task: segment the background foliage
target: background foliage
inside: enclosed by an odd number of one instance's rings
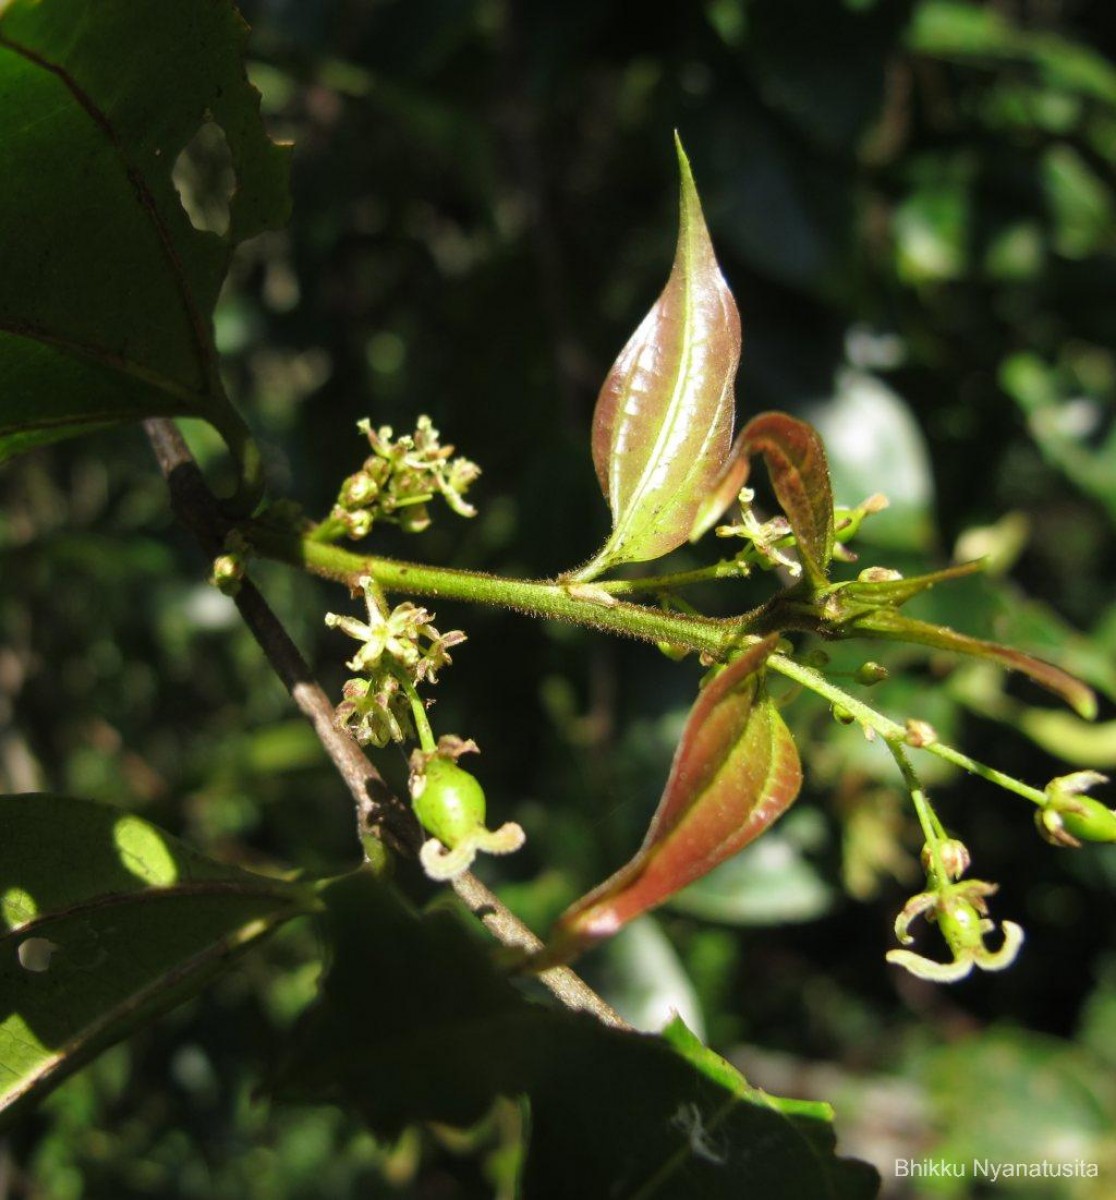
[[[357,418],[408,428],[422,411],[483,468],[477,521],[423,534],[422,556],[459,566],[548,577],[585,558],[607,532],[588,450],[589,414],[605,369],[660,287],[674,247],[673,127],[684,136],[722,267],[741,307],[745,339],[737,402],[742,415],[779,407],[815,421],[826,435],[840,503],[884,490],[893,508],[865,526],[862,558],[906,570],[941,565],[957,547],[994,556],[995,572],[929,596],[922,614],[1056,658],[1103,693],[1101,721],[1091,728],[983,668],[882,649],[876,657],[905,671],[874,695],[892,713],[926,718],[983,758],[1039,783],[1074,766],[1116,767],[1114,551],[1116,440],[1116,70],[1099,1],[979,5],[940,0],[645,4],[607,1],[249,2],[251,72],[273,134],[295,140],[293,224],[241,248],[216,323],[231,391],[265,444],[272,480],[319,514],[361,457]],[[1025,924],[1029,940],[1015,969],[944,990],[898,975],[883,963],[892,913],[917,886],[917,837],[885,754],[805,700],[787,709],[807,768],[806,791],[784,823],[726,868],[586,961],[587,973],[630,1019],[659,1027],[673,1006],[762,1087],[836,1103],[843,1148],[875,1162],[896,1197],[895,1157],[1023,1155],[1041,1138],[1053,1157],[1089,1159],[1116,1173],[1114,860],[1100,849],[1057,853],[1036,838],[1024,805],[943,770],[932,781],[941,812],[967,839],[982,877],[1002,881],[998,911]],[[120,802],[227,862],[282,861],[318,874],[357,862],[349,799],[225,600],[199,582],[203,565],[168,515],[164,488],[136,431],[38,450],[0,473],[0,791],[42,789]],[[509,1104],[468,1135],[411,1132],[379,1144],[342,1108],[284,1108],[251,1099],[276,1044],[312,995],[321,960],[311,928],[296,923],[198,999],[96,1062],[15,1129],[0,1153],[0,1195],[59,1197],[508,1196],[522,1116]],[[528,849],[486,870],[508,903],[537,929],[631,854],[658,795],[698,674],[641,646],[445,604],[439,622],[471,633],[439,695],[439,725],[476,738],[494,817],[524,823]],[[320,622],[337,593],[276,567],[258,571],[294,635],[336,691],[345,647]],[[221,218],[222,146],[198,142],[177,176],[196,221]],[[203,426],[191,430],[199,454],[219,473],[223,450]],[[1087,1182],[1044,1182],[1042,1195],[1089,1196]],[[414,545],[384,534],[383,552],[412,555]]]

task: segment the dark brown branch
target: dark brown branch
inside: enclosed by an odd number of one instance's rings
[[[395,851],[413,858],[422,837],[409,807],[396,797],[356,742],[335,726],[333,706],[283,626],[255,585],[245,578],[234,600],[242,617],[294,701],[313,726],[321,743],[352,794],[356,805],[358,830],[363,842],[370,836]],[[231,526],[208,487],[182,435],[171,420],[156,418],[144,422],[145,430],[167,482],[175,515],[196,539],[206,555],[214,559],[224,551],[224,543]],[[482,883],[467,872],[452,881],[456,894],[502,945],[532,953],[542,950],[542,942]],[[560,967],[541,972],[539,979],[566,1007],[590,1012],[607,1025],[626,1027],[621,1017],[568,967]]]

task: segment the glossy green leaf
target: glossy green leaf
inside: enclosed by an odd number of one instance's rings
[[[667,785],[642,847],[628,864],[562,915],[549,951],[557,958],[567,957],[585,945],[612,934],[636,916],[660,904],[738,852],[773,823],[794,800],[801,785],[801,769],[793,738],[763,686],[763,665],[778,643],[777,634],[753,645],[707,684],[694,704],[673,761]]]
[[[237,954],[291,918],[315,906],[306,888],[214,863],[133,814],[106,805],[47,795],[0,796],[0,1079],[0,1113],[7,1118],[19,1105],[38,1099],[79,1066],[149,1018],[199,990]]]
[[[212,312],[232,254],[240,241],[283,224],[288,216],[287,151],[269,141],[260,121],[258,95],[247,82],[242,61],[247,29],[229,0],[181,0],[151,5],[131,0],[8,0],[0,4],[0,141],[3,145],[4,185],[0,192],[0,379],[0,461],[32,446],[115,422],[165,414],[201,417],[213,423],[241,456],[251,453],[243,423],[223,394],[213,340]],[[203,129],[211,141],[224,137],[235,178],[224,234],[194,227],[172,179],[180,154]]]
[[[947,627],[918,620],[891,608],[880,608],[857,617],[847,627],[852,631],[873,637],[919,644],[992,661],[1008,669],[1020,672],[1062,699],[1081,716],[1091,720],[1096,715],[1097,705],[1095,694],[1088,686],[1054,665],[1012,648],[959,633]]]
[[[680,1196],[735,1200],[744,1195],[777,1196],[785,1200],[866,1200],[875,1194],[876,1174],[869,1166],[836,1157],[829,1109],[822,1105],[775,1100],[750,1087],[737,1072],[676,1023],[663,1038],[608,1028],[586,1014],[552,1009],[529,1001],[503,976],[454,912],[444,908],[420,917],[365,871],[327,887],[324,929],[332,951],[320,1001],[296,1033],[296,1050],[278,1076],[279,1091],[294,1098],[343,1103],[357,1109],[379,1136],[390,1137],[416,1119],[468,1126],[485,1114],[497,1096],[524,1096],[530,1104],[529,1141],[519,1191],[525,1200],[563,1200],[587,1194],[630,1197]]]
[[[596,558],[575,575],[585,579],[619,563],[650,560],[662,556],[686,541],[702,502],[719,477],[730,453],[734,416],[733,383],[739,361],[741,338],[738,309],[718,267],[686,155],[677,141],[681,181],[679,237],[672,271],[665,289],[619,355],[601,390],[594,414],[592,448],[596,472],[613,517],[613,532]]]

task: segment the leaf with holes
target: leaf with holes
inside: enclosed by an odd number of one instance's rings
[[[738,309],[718,267],[687,158],[676,138],[681,181],[679,234],[674,264],[665,289],[619,355],[601,390],[594,414],[592,449],[596,472],[613,516],[613,531],[599,554],[573,576],[586,580],[617,564],[658,558],[686,542],[705,495],[720,476],[731,447],[734,412],[733,383],[740,357],[741,337]]]
[[[162,5],[129,0],[0,0],[0,135],[5,173],[0,205],[0,461],[36,445],[111,423],[160,415],[190,415],[213,422],[250,471],[254,454],[241,421],[220,386],[211,315],[234,248],[247,237],[283,225],[289,213],[287,150],[270,142],[260,120],[258,95],[246,79],[242,62],[247,29],[229,0],[180,0]],[[199,147],[226,151],[235,180],[222,235],[192,224],[171,176],[188,165],[184,150]]]
[[[318,907],[310,888],[214,863],[127,811],[87,801],[31,794],[0,797],[0,1084],[0,1123],[53,1088],[68,1074],[147,1019],[196,992],[239,953],[293,917]]]
[[[704,687],[693,707],[674,758],[664,793],[641,848],[628,864],[565,912],[545,956],[559,962],[596,940],[610,936],[633,918],[660,904],[731,857],[766,830],[795,800],[802,782],[801,768],[794,740],[764,686],[764,665],[780,640],[773,634],[748,648]]]

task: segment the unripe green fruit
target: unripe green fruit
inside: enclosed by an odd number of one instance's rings
[[[947,943],[956,956],[961,956],[983,945],[982,916],[968,900],[958,897],[941,905],[937,914],[937,920]]]
[[[1058,812],[1064,828],[1071,836],[1081,841],[1105,843],[1116,842],[1116,812],[1105,807],[1101,802],[1086,796],[1077,796]]]
[[[433,756],[426,765],[425,772],[416,786],[412,798],[413,808],[424,829],[451,850],[475,831],[484,826],[486,811],[485,793],[477,779],[448,759]]]

